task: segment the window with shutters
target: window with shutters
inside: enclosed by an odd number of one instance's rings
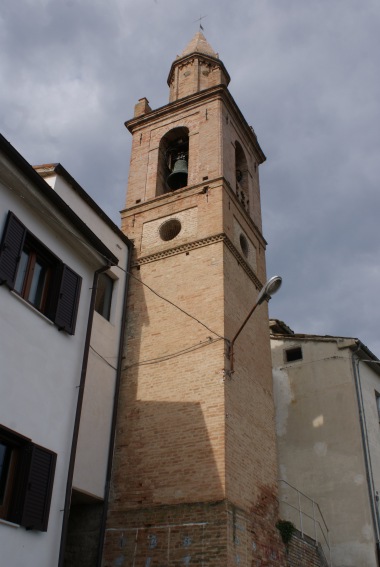
[[[4,284],[19,295],[56,324],[60,330],[63,330],[70,334],[74,334],[81,283],[81,278],[50,251],[33,235],[13,213],[9,211],[3,235],[0,250],[0,285]]]
[[[23,526],[27,529],[43,531],[47,531],[56,460],[56,453],[35,444],[29,439],[5,427],[0,425],[0,518]]]

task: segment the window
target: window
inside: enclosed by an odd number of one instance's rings
[[[380,424],[380,395],[376,390],[375,392],[376,402],[377,409],[379,421]]]
[[[27,529],[32,529],[42,531],[47,531],[49,513],[56,461],[56,453],[32,443],[31,440],[3,426],[0,426],[0,518],[22,525]]]
[[[244,209],[249,213],[249,183],[248,179],[249,177],[247,161],[242,147],[238,141],[236,141],[235,146],[235,154],[236,176],[236,194]]]
[[[109,320],[110,318],[113,288],[113,280],[110,276],[105,273],[100,273],[98,280],[95,303],[95,310],[106,319]]]
[[[169,241],[175,238],[180,232],[182,228],[181,222],[177,219],[170,219],[165,222],[160,226],[159,230],[159,234],[162,240]]]
[[[285,360],[286,362],[290,362],[302,359],[303,358],[302,354],[302,350],[301,347],[297,347],[285,350]]]
[[[242,234],[240,234],[239,240],[241,249],[245,257],[248,258],[249,252],[249,247],[247,238]]]
[[[81,278],[47,249],[37,238],[33,236],[13,213],[9,212],[4,231],[0,251],[0,284],[5,284],[55,323],[59,329],[74,335],[81,283]]]

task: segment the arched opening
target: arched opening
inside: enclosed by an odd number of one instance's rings
[[[249,212],[249,189],[248,168],[247,161],[242,147],[240,143],[236,140],[235,147],[235,157],[236,179],[236,193],[239,200],[246,211]]]
[[[159,147],[159,155],[157,177],[156,195],[159,195],[182,188],[187,186],[188,172],[189,148],[189,139],[188,128],[184,127],[179,127],[169,131],[161,140]]]

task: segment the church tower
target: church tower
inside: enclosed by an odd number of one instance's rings
[[[103,560],[103,567],[128,566],[141,567],[189,565],[220,566],[282,565],[282,551],[277,529],[277,475],[268,316],[266,303],[260,306],[241,333],[234,346],[234,373],[230,372],[229,343],[250,310],[266,280],[265,243],[262,233],[258,166],[266,160],[252,127],[247,123],[228,90],[229,73],[200,31],[171,65],[168,80],[170,95],[168,104],[153,111],[144,97],[136,104],[134,117],[125,124],[133,137],[126,207],[122,212],[122,230],[134,241],[127,320],[124,373],[121,382],[112,479]]]

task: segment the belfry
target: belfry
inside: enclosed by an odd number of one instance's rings
[[[222,61],[199,31],[172,64],[168,78],[169,104],[152,111],[146,98],[138,100],[133,117],[125,123],[133,138],[126,207],[122,212],[122,229],[134,243],[131,271],[123,374],[120,391],[112,479],[103,557],[103,567],[128,566],[141,567],[189,565],[220,566],[283,565],[283,552],[276,526],[277,516],[277,465],[267,304],[261,305],[239,336],[234,347],[234,372],[230,368],[229,343],[257,298],[266,280],[265,255],[266,243],[262,233],[259,178],[259,167],[266,159],[252,127],[248,125],[228,89],[230,77]]]

